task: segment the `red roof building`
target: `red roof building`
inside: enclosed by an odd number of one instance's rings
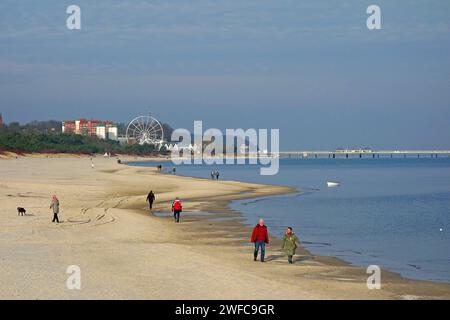
[[[70,120],[62,122],[62,133],[71,133],[84,135],[95,136],[99,136],[99,132],[97,128],[100,127],[116,127],[112,121],[107,121],[82,118],[78,120]],[[102,133],[106,130],[99,130],[102,131],[101,138],[105,139],[107,135]]]

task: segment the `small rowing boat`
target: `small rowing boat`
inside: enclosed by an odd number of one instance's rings
[[[340,185],[340,183],[338,182],[327,181],[327,187],[335,187]]]

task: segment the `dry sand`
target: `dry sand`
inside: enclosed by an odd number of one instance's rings
[[[275,240],[267,247],[267,263],[253,262],[252,248],[248,243],[251,229],[243,225],[239,214],[228,209],[227,204],[230,199],[290,192],[288,188],[222,181],[214,181],[158,174],[154,168],[133,167],[117,164],[116,159],[94,158],[94,170],[88,157],[10,157],[0,162],[0,299],[373,299],[450,298],[450,285],[408,280],[387,271],[382,272],[382,290],[368,290],[366,284],[367,275],[364,269],[350,266],[334,258],[313,256],[303,249],[299,249],[295,264],[289,266],[279,247],[279,240]],[[171,200],[178,195],[183,201],[185,211],[191,212],[182,215],[182,222],[176,225],[171,218],[154,216],[146,209],[145,196],[151,188],[157,195],[154,211],[169,211]],[[78,265],[81,269],[81,290],[68,290],[66,286],[67,275],[66,270],[69,265]],[[50,197],[56,192],[61,202],[60,224],[51,223]],[[26,207],[28,216],[17,216],[17,206]],[[215,213],[211,215],[194,214],[196,211]]]

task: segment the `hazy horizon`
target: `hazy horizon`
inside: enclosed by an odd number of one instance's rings
[[[450,149],[450,20],[450,1],[343,1],[245,0],[237,2],[201,0],[193,2],[178,1],[51,1],[41,2],[8,0],[0,2],[0,112],[6,122],[18,121],[24,123],[34,120],[63,120],[83,117],[124,122],[150,111],[159,119],[175,128],[192,129],[194,120],[203,120],[204,128],[280,128],[281,149],[333,149],[339,147],[370,147],[374,149]],[[82,30],[67,30],[66,25],[66,9],[71,3],[81,6]],[[382,30],[367,30],[367,7],[372,4],[380,5]]]

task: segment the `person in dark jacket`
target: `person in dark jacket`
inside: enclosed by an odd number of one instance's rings
[[[152,190],[151,190],[148,195],[146,199],[147,202],[149,202],[149,209],[152,210],[152,206],[155,199],[155,196]]]
[[[269,237],[268,233],[267,228],[263,219],[260,219],[258,224],[254,227],[251,237],[251,243],[252,241],[255,245],[254,256],[254,261],[258,260],[257,259],[259,248],[261,248],[261,254],[260,256],[261,262],[264,262],[265,250],[265,245],[269,243]]]

